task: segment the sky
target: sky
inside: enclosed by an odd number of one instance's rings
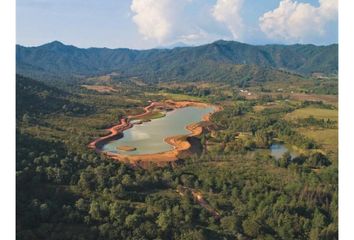
[[[325,45],[338,42],[338,0],[194,0],[34,0],[16,0],[16,43],[27,46],[36,46],[56,40],[83,48],[94,47],[123,48],[145,49],[170,46],[182,43],[189,45],[200,45],[221,39],[238,41],[253,44],[278,44],[309,43],[319,45]]]

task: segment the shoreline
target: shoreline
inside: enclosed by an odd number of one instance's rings
[[[188,138],[200,136],[203,132],[204,128],[201,124],[203,122],[210,122],[211,115],[223,109],[221,106],[214,105],[206,103],[189,101],[181,101],[175,102],[171,100],[167,100],[163,102],[151,102],[148,106],[144,107],[144,113],[136,115],[130,115],[121,119],[119,124],[113,126],[107,130],[111,132],[108,135],[98,138],[89,144],[88,147],[113,159],[135,165],[145,165],[149,163],[154,163],[158,165],[174,162],[179,159],[179,155],[184,154],[188,154],[188,152],[192,146],[188,140]],[[190,107],[188,106],[207,107],[214,106],[214,111],[203,116],[200,122],[190,124],[185,127],[191,133],[184,135],[172,136],[163,138],[165,142],[173,147],[173,149],[159,153],[147,154],[127,155],[116,153],[104,152],[101,147],[106,143],[120,136],[126,130],[134,126],[129,120],[134,119],[141,118],[149,114],[157,107],[171,108],[175,110],[179,108]]]

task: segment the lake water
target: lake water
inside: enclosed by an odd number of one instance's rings
[[[280,144],[276,143],[277,144],[272,144],[270,147],[270,151],[272,156],[277,159],[280,159],[283,155],[285,153],[288,151],[289,151],[292,158],[296,157],[296,154],[287,148],[284,144]]]
[[[150,154],[168,151],[173,149],[173,146],[168,144],[163,140],[167,137],[182,135],[186,135],[190,133],[186,128],[187,125],[201,121],[203,116],[214,111],[214,107],[204,107],[206,108],[190,106],[192,107],[179,108],[167,113],[166,116],[158,119],[154,119],[149,122],[145,122],[139,125],[135,125],[131,128],[123,132],[124,136],[120,139],[111,141],[103,146],[103,151],[127,155]],[[135,147],[136,151],[122,151],[117,149],[118,146],[128,146]]]

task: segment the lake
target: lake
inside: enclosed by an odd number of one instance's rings
[[[131,128],[123,132],[123,138],[111,141],[104,145],[102,149],[104,152],[119,153],[117,154],[129,155],[152,154],[168,151],[173,149],[174,147],[164,141],[165,138],[180,135],[187,135],[191,132],[185,126],[202,121],[202,117],[214,111],[214,107],[201,107],[189,106],[191,107],[178,108],[172,111],[166,113],[165,117],[154,119],[150,121],[135,125]],[[116,148],[120,146],[129,146],[137,149],[134,151],[122,151]]]

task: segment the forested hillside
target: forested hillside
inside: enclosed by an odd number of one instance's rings
[[[338,71],[338,45],[321,46],[309,45],[275,45],[255,46],[237,42],[220,40],[210,44],[194,47],[180,47],[172,49],[160,49],[142,50],[95,48],[84,49],[62,44],[57,41],[37,47],[31,47],[17,46],[17,73],[29,76],[41,77],[45,76],[69,78],[99,75],[115,72],[122,77],[140,77],[147,82],[170,81],[174,80],[181,81],[226,81],[237,83],[242,82],[246,78],[256,81],[263,81],[274,80],[269,76],[269,72],[276,75],[283,74],[277,80],[295,77],[292,73],[306,75],[317,73],[324,75],[336,75]],[[282,69],[282,73],[277,72]]]
[[[16,118],[27,118],[34,116],[39,116],[45,114],[55,113],[59,112],[67,114],[78,114],[88,112],[93,109],[89,106],[73,101],[74,97],[73,95],[55,87],[52,87],[38,81],[18,75],[16,77]]]

